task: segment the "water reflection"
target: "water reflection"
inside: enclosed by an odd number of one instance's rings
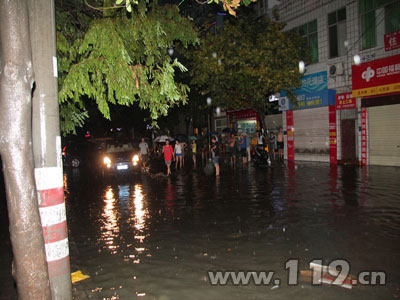
[[[135,228],[140,231],[144,228],[146,211],[144,210],[143,205],[143,194],[141,186],[137,185],[135,185],[134,195],[133,196],[134,200],[135,212]]]
[[[296,182],[295,177],[295,173],[296,167],[295,162],[291,161],[288,161],[287,165],[288,169],[287,172],[288,172],[287,176],[288,176],[287,180],[288,184],[287,193],[287,198],[289,207],[295,207],[296,198],[295,196]]]
[[[144,206],[144,199],[143,190],[141,185],[136,184],[134,187],[133,197],[134,211],[134,218],[133,216],[134,228],[136,229],[134,237],[139,243],[143,243],[146,236],[144,231],[146,223],[146,219],[148,216],[148,210]],[[146,249],[143,247],[135,247],[136,253],[141,253]]]
[[[358,190],[359,180],[353,180],[360,177],[359,176],[358,169],[357,169],[352,166],[343,166],[342,169],[343,171],[341,179],[342,183],[342,195],[344,202],[348,205],[355,205],[355,206],[359,204],[359,202],[358,195],[359,197]]]
[[[170,217],[174,217],[175,207],[176,194],[176,190],[175,183],[169,178],[167,182],[165,193],[165,201],[167,212]]]
[[[117,213],[115,207],[115,203],[116,201],[112,187],[107,187],[104,196],[104,210],[102,215],[103,219],[103,224],[101,227],[102,240],[105,241],[106,247],[111,250],[111,254],[116,254],[117,252],[118,245],[114,243],[114,241],[118,234],[120,230],[118,223]]]
[[[254,285],[238,288],[232,286],[211,288],[207,280],[203,280],[207,270],[217,269],[232,270],[248,270],[271,269],[283,272],[284,261],[292,257],[298,258],[302,267],[315,258],[327,260],[338,257],[348,260],[354,273],[363,270],[385,270],[390,277],[399,282],[400,260],[395,259],[399,254],[400,200],[398,190],[400,171],[396,169],[330,167],[326,164],[299,163],[266,170],[251,168],[223,169],[218,179],[214,176],[205,176],[200,172],[182,172],[167,178],[151,179],[147,176],[123,183],[118,181],[106,186],[97,186],[97,191],[88,191],[86,183],[80,191],[72,185],[75,179],[69,177],[70,191],[68,195],[71,240],[77,244],[79,251],[72,252],[71,260],[76,262],[79,255],[91,275],[91,281],[86,284],[92,288],[101,287],[97,297],[111,297],[110,293],[118,294],[120,299],[144,298],[153,299],[246,299],[250,293],[254,299],[265,299],[265,288]],[[270,292],[273,299],[368,299],[389,299],[381,288],[372,288],[367,291],[360,287],[347,294],[338,288],[307,286],[303,289],[281,285],[279,289]],[[100,242],[88,242],[87,236],[97,238],[100,230]]]
[[[140,260],[137,256],[147,250],[145,246],[145,240],[149,235],[147,225],[149,214],[148,208],[146,202],[146,198],[143,192],[143,186],[140,184],[127,185],[107,186],[103,189],[101,200],[103,204],[96,221],[99,225],[100,233],[100,241],[102,241],[102,248],[107,250],[112,254],[123,254],[126,259],[138,264]],[[90,208],[94,216],[96,214],[96,203]],[[129,251],[125,251],[128,248],[134,249]]]

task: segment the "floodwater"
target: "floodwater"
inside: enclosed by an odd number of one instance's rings
[[[155,299],[159,300],[226,299],[400,299],[400,168],[382,167],[361,168],[350,166],[331,167],[323,163],[297,163],[266,169],[258,169],[251,166],[233,169],[223,164],[220,178],[204,175],[201,169],[193,171],[189,168],[175,173],[170,177],[142,175],[101,180],[82,172],[68,172],[64,175],[70,247],[71,271],[81,270],[91,278],[73,285],[75,299]],[[299,277],[296,271],[291,278],[298,279],[298,285],[287,285],[289,269],[285,263],[291,259],[290,266],[298,264],[298,272],[309,269],[309,262],[319,259],[326,265],[335,260],[347,260],[352,275],[356,276],[364,271],[379,273],[386,283],[373,286],[357,285],[351,289],[329,285],[312,285],[309,278]],[[212,285],[207,271],[275,271],[274,278],[280,278],[280,284],[258,285],[253,282],[247,285],[234,285],[231,280],[224,285]]]

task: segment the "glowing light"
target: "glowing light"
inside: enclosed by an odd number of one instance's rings
[[[65,172],[63,176],[63,180],[64,192],[67,194],[69,194],[68,183],[68,178],[66,173]]]
[[[139,161],[139,156],[136,154],[135,154],[132,159],[132,161],[136,162]]]
[[[207,97],[206,102],[207,100],[207,105],[209,105],[210,106],[212,102],[212,99],[209,97]]]
[[[104,158],[103,162],[104,160],[104,164],[111,164],[111,159],[108,157],[104,157]]]
[[[218,106],[216,109],[216,113],[218,117],[219,116],[221,112],[221,110]]]
[[[299,64],[299,71],[300,73],[304,73],[305,69],[305,65],[304,61],[300,61]]]
[[[119,230],[117,219],[117,215],[115,209],[115,200],[113,190],[110,186],[106,191],[104,196],[104,200],[105,204],[104,209],[102,216],[104,218],[103,223],[104,224],[101,228],[102,232],[102,238],[105,242],[107,249],[112,250],[110,254],[117,254],[119,246],[113,244],[116,234]]]
[[[107,200],[113,200],[114,196],[112,189],[113,188],[109,188],[106,192],[105,196]]]
[[[361,57],[357,54],[353,56],[355,57],[353,58],[354,60],[355,65],[360,65],[361,63]]]
[[[174,53],[174,49],[173,48],[170,48],[168,49],[168,53],[171,57]]]
[[[143,205],[143,195],[142,190],[140,185],[135,185],[134,197],[135,215],[136,222],[135,227],[136,229],[140,230],[144,228],[146,211],[144,210]]]

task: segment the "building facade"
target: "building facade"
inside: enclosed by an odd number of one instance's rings
[[[290,160],[307,160],[324,161],[333,163],[342,162],[377,165],[391,165],[400,166],[400,75],[400,0],[292,0],[270,1],[265,0],[257,5],[258,14],[266,13],[271,14],[274,7],[279,13],[280,19],[287,24],[284,30],[295,30],[302,36],[310,49],[312,62],[306,66],[302,86],[297,92],[297,106],[282,104],[282,121],[285,133],[285,157]],[[284,102],[288,99],[282,98]]]

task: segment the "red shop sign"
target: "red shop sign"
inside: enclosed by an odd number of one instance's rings
[[[337,110],[350,109],[356,108],[356,98],[353,98],[352,94],[351,92],[347,92],[349,93],[336,94],[336,108]]]
[[[258,118],[258,116],[257,112],[251,109],[243,109],[245,110],[231,111],[227,112],[231,120],[232,118],[232,116],[235,120],[248,119],[254,119],[254,120]]]
[[[400,30],[392,33],[386,34],[384,36],[385,51],[389,51],[400,48]]]
[[[329,129],[330,149],[330,163],[333,164],[337,164],[337,140],[336,119],[336,107],[332,105],[333,106],[329,106]]]
[[[366,166],[367,164],[367,153],[368,149],[367,144],[367,110],[366,108],[362,108],[361,111],[361,165]]]
[[[358,66],[353,64],[352,68],[352,75],[353,97],[359,97],[391,93],[400,92],[400,54],[393,56],[384,58],[364,63]]]
[[[291,110],[287,111],[286,112],[286,116],[287,136],[287,159],[290,161],[294,161],[295,157],[294,148],[294,126],[293,111]]]

